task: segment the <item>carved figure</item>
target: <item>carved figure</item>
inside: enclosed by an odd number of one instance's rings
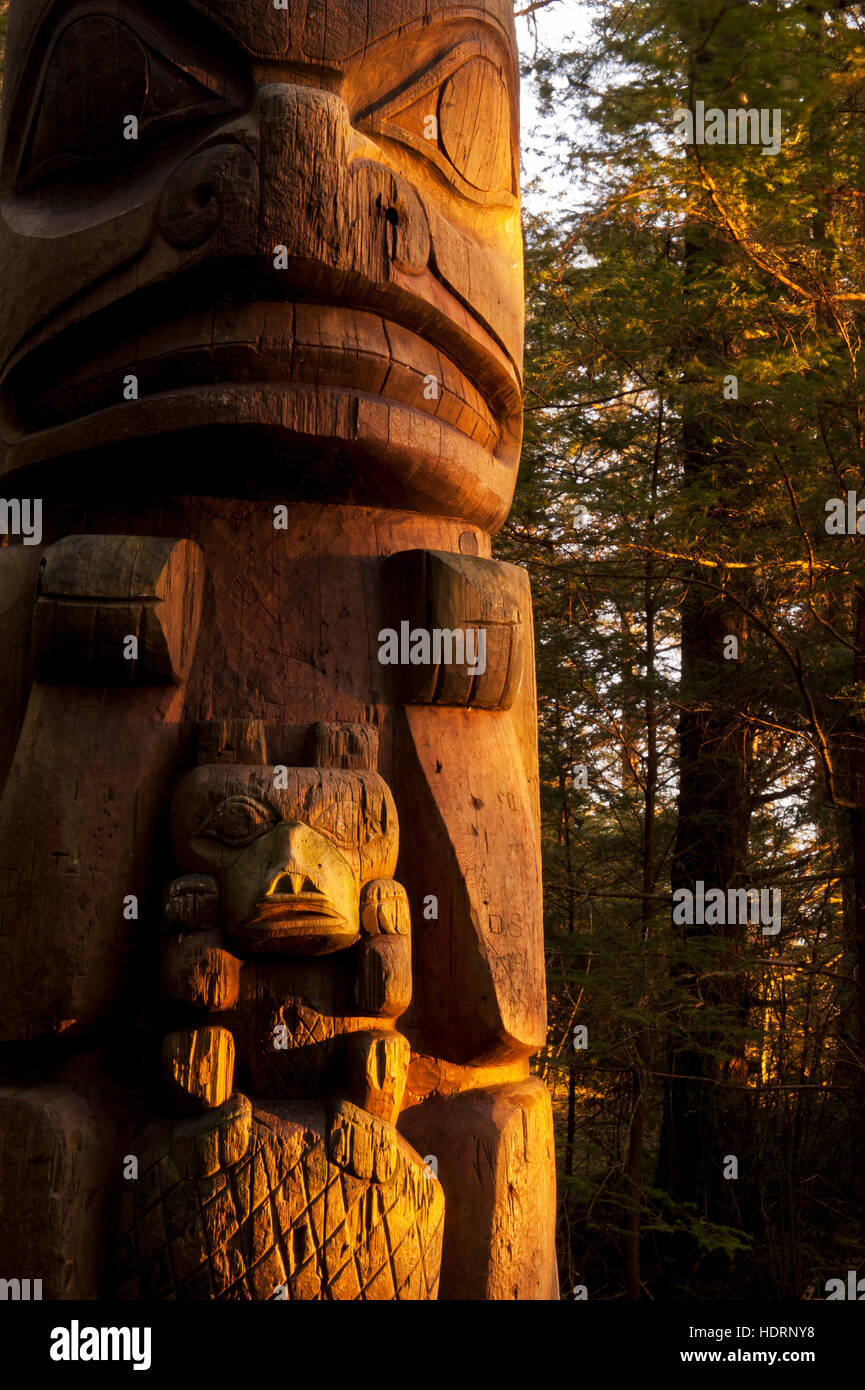
[[[376,772],[215,764],[188,772],[174,793],[172,817],[176,858],[184,873],[170,883],[166,896],[164,995],[200,1018],[166,1035],[163,1050],[164,1077],[178,1113],[204,1117],[156,1127],[147,1138],[146,1170],[127,1192],[120,1252],[121,1295],[131,1297],[213,1298],[431,1298],[437,1294],[444,1207],[441,1185],[395,1129],[405,1089],[411,1047],[395,1026],[411,995],[410,924],[405,893],[392,877],[398,850],[397,818],[390,791]],[[334,733],[375,751],[374,730],[335,727]],[[259,1099],[255,1109],[242,1091],[250,1088]]]

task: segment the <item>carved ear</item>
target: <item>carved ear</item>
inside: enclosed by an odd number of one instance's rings
[[[366,723],[351,723],[319,722],[312,725],[307,738],[306,763],[310,766],[377,772],[379,735],[378,728],[374,725]]]
[[[52,545],[45,551],[34,618],[34,643],[40,681],[110,686],[180,684],[187,675],[193,659],[201,616],[204,562],[200,549],[189,540],[133,536],[72,535]]]
[[[379,648],[378,659],[384,665],[395,665],[394,677],[400,703],[466,706],[481,709],[509,709],[518,695],[523,673],[523,614],[532,612],[528,578],[519,567],[495,560],[443,551],[413,550],[393,553],[382,566],[389,627],[379,634],[379,642],[388,644]]]
[[[198,747],[197,760],[199,765],[222,763],[249,765],[267,765],[266,728],[262,720],[227,719],[218,721],[205,721],[198,724]]]
[[[320,767],[365,771],[377,771],[379,734],[376,725],[350,722],[318,722],[308,726],[267,725],[260,719],[227,719],[201,722],[198,726],[198,742],[197,761],[199,765],[223,763],[264,766],[273,762],[293,766]]]

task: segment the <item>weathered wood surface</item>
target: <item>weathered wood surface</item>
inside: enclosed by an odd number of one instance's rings
[[[518,68],[510,0],[476,6],[424,0],[289,0],[285,10],[250,0],[186,0],[149,8],[114,0],[93,9],[11,0],[7,41],[0,184],[0,484],[5,496],[43,500],[41,536],[0,548],[0,1041],[0,1121],[20,1122],[34,1166],[24,1197],[15,1145],[0,1142],[0,1276],[25,1254],[9,1223],[19,1216],[34,1277],[44,1274],[44,1297],[112,1295],[110,1213],[123,1198],[120,1280],[124,1297],[419,1299],[446,1298],[554,1297],[552,1136],[548,1099],[527,1068],[545,1035],[531,599],[525,575],[491,559],[491,536],[510,508],[521,438],[522,270],[518,191]],[[447,655],[432,670],[382,664],[381,633],[401,624],[484,635],[484,671]]]
[[[428,1178],[423,1162],[392,1125],[348,1103],[331,1107],[285,1103],[257,1107],[238,1096],[204,1118],[182,1122],[169,1131],[157,1125],[146,1137],[141,1177],[124,1196],[118,1257],[119,1298],[139,1298],[275,1300],[423,1300],[437,1297],[444,1210],[441,1186]]]

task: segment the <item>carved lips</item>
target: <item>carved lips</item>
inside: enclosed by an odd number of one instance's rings
[[[136,375],[139,397],[196,391],[204,402],[203,389],[216,386],[246,389],[251,385],[269,383],[276,389],[315,392],[325,386],[341,392],[361,392],[415,408],[458,430],[493,453],[497,448],[501,429],[489,405],[452,358],[412,331],[377,314],[341,306],[269,301],[216,308],[141,330],[126,340],[120,338],[107,354],[105,338],[98,356],[78,352],[72,340],[27,360],[6,386],[15,401],[19,427],[27,431],[59,426],[117,405],[118,377],[112,361],[124,361]]]
[[[357,939],[357,928],[348,923],[332,905],[324,894],[308,893],[293,895],[274,895],[256,902],[254,914],[244,922],[233,938],[242,947],[251,952],[261,951],[296,954],[326,954],[353,944]]]

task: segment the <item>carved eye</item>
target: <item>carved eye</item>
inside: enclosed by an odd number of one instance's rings
[[[262,805],[242,796],[235,796],[229,798],[216,809],[201,827],[199,835],[236,847],[241,847],[251,842],[276,822],[274,816]]]
[[[189,75],[145,44],[129,26],[106,16],[82,18],[68,26],[58,38],[50,55],[20,174],[52,171],[56,166],[103,157],[120,147],[135,150],[127,121],[132,116],[140,127],[198,106],[214,110],[226,105],[219,91],[208,86],[204,74]]]
[[[356,802],[349,800],[339,800],[327,807],[314,821],[315,828],[339,845],[357,848],[360,840],[360,808]]]
[[[509,178],[510,152],[510,110],[507,89],[496,67],[487,59],[475,58],[463,66],[444,83],[440,91],[438,116],[440,143],[455,169],[474,187],[486,193],[508,186]]]
[[[411,86],[355,116],[358,126],[392,137],[424,154],[444,173],[450,183],[468,198],[484,203],[512,201],[516,191],[511,102],[507,82],[497,62],[479,53],[469,44],[461,44],[445,60],[438,62]]]

